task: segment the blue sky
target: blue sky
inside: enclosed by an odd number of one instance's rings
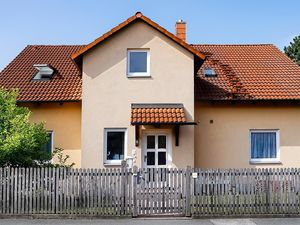
[[[300,34],[300,0],[294,0],[179,0],[80,0],[0,0],[0,35],[0,71],[28,44],[84,44],[88,43],[132,15],[138,10],[168,30],[174,33],[174,25],[177,19],[184,19],[187,23],[187,43],[273,43],[281,49],[291,41],[293,37]]]

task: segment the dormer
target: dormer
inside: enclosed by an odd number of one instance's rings
[[[33,79],[34,80],[50,80],[54,74],[55,70],[54,68],[47,64],[34,64],[33,67],[39,71],[35,74],[35,75]]]

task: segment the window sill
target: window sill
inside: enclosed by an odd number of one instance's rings
[[[122,166],[122,163],[104,163],[104,166]]]
[[[127,78],[151,78],[151,75],[127,75]]]
[[[277,159],[266,160],[262,159],[257,159],[253,160],[250,160],[250,164],[281,164],[281,161]]]

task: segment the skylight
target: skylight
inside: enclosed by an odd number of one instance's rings
[[[35,67],[38,71],[34,77],[33,79],[36,80],[49,80],[53,75],[54,74],[54,70],[50,65],[46,64],[34,64],[33,67]]]
[[[204,74],[206,77],[210,77],[217,76],[217,75],[214,69],[209,67],[205,67],[207,68],[204,68]]]

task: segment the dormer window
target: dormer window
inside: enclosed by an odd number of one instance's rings
[[[150,55],[149,50],[145,49],[140,49],[136,50],[128,50],[127,59],[127,73],[128,77],[145,77],[150,76]]]
[[[34,64],[33,67],[38,70],[38,71],[34,77],[33,79],[36,80],[47,80],[51,79],[52,75],[53,77],[54,72],[54,68],[47,64]]]
[[[212,77],[217,76],[217,75],[214,69],[209,67],[205,67],[207,68],[204,68],[203,72],[204,72],[205,77]]]

